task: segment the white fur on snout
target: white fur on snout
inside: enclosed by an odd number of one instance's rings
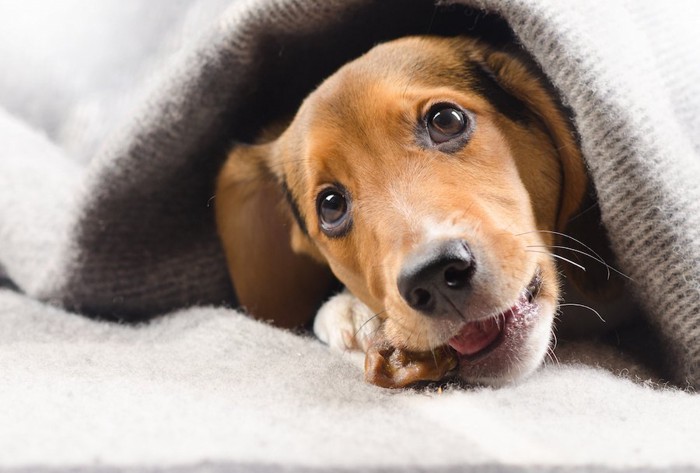
[[[315,319],[313,328],[315,335],[332,349],[343,352],[351,350],[365,352],[369,346],[372,337],[380,327],[381,322],[370,309],[348,291],[346,290],[328,300],[319,310]]]
[[[457,220],[458,215],[455,215],[455,218],[446,218],[439,221],[433,217],[425,217],[421,219],[422,233],[422,238],[424,243],[436,241],[455,239],[463,239],[468,235],[474,232],[474,228],[468,226],[464,224],[458,224],[454,222]]]

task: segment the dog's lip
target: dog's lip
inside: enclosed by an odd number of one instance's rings
[[[521,293],[515,304],[508,309],[493,316],[467,323],[462,326],[457,334],[448,340],[448,345],[457,352],[461,359],[468,361],[474,361],[482,358],[498,347],[507,335],[507,328],[515,319],[522,318],[533,313],[534,302],[539,292],[542,283],[541,274],[538,270],[531,281]]]

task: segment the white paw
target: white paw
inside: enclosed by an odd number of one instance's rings
[[[350,350],[359,350],[364,352],[368,348],[371,338],[379,328],[381,321],[370,309],[347,291],[345,291],[328,300],[319,310],[314,321],[314,332],[319,339],[335,350],[344,352]]]

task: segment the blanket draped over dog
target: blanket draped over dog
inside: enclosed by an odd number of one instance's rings
[[[138,94],[137,106],[113,130],[86,167],[80,164],[61,148],[0,106],[0,287],[1,342],[9,344],[23,338],[50,344],[51,328],[32,336],[27,323],[41,324],[41,317],[68,317],[65,311],[121,321],[141,320],[198,305],[231,306],[232,291],[214,224],[212,203],[214,180],[229,148],[236,142],[252,142],[262,126],[289,115],[323,78],[376,43],[410,34],[477,34],[495,42],[516,41],[539,65],[571,113],[597,194],[603,219],[621,269],[635,281],[632,286],[661,342],[665,359],[665,377],[682,386],[700,387],[700,60],[700,41],[695,29],[700,16],[698,2],[611,1],[563,2],[555,0],[360,0],[242,0],[235,3],[165,64]],[[229,310],[239,332],[234,340],[251,350],[271,348],[274,342],[250,343],[249,337],[282,337],[290,358],[322,351],[273,328],[242,319]],[[140,330],[84,321],[103,328],[87,330],[87,339],[114,343],[116,351]],[[56,325],[59,342],[74,343],[64,330],[81,330],[83,322],[73,320]],[[390,412],[366,403],[363,419],[373,423],[372,412],[380,413],[379,425],[389,425]],[[181,312],[163,337],[184,337],[187,320]],[[325,396],[345,399],[344,386],[337,375]],[[20,375],[1,364],[3,385]],[[23,363],[20,351],[3,358],[0,345],[0,362]],[[376,391],[352,386],[367,403]],[[146,355],[151,326],[137,348]],[[275,356],[265,355],[270,364],[285,356],[279,348]],[[271,369],[279,381],[286,383],[284,370]],[[267,382],[252,385],[276,389],[272,375]],[[404,398],[395,415],[411,410]],[[219,325],[223,308],[207,323]],[[250,367],[262,372],[271,367],[251,362]],[[204,325],[193,308],[193,327]],[[550,371],[539,375],[539,381],[557,376]],[[392,402],[384,394],[379,407]],[[80,359],[80,354],[65,352],[66,357]],[[487,454],[473,461],[494,460]],[[350,423],[361,436],[359,422]],[[244,457],[257,465],[257,456]],[[19,317],[23,306],[29,315]],[[510,462],[528,457],[515,455]]]

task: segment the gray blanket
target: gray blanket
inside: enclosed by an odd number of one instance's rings
[[[162,434],[167,428],[186,429],[198,421],[211,422],[218,437],[241,443],[237,450],[197,447],[169,463],[195,465],[208,460],[266,469],[318,467],[455,467],[473,465],[678,467],[700,464],[687,435],[653,453],[663,438],[637,438],[640,431],[672,432],[691,428],[682,412],[700,414],[696,396],[637,387],[584,368],[551,366],[520,387],[457,393],[428,405],[419,392],[392,396],[362,385],[360,370],[311,341],[242,319],[232,309],[192,309],[162,318],[155,326],[128,329],[75,318],[74,313],[130,322],[195,306],[229,306],[233,297],[214,227],[212,202],[214,177],[232,143],[251,141],[262,125],[289,113],[324,76],[378,42],[409,34],[475,33],[519,42],[540,65],[571,111],[600,201],[602,215],[622,270],[635,280],[634,289],[664,347],[667,377],[679,385],[700,386],[700,185],[700,73],[697,2],[607,1],[465,0],[436,4],[431,0],[240,0],[224,10],[222,1],[181,2],[191,13],[201,6],[205,19],[183,25],[174,14],[170,23],[188,33],[158,53],[165,59],[140,69],[141,86],[131,82],[109,112],[78,119],[22,106],[10,83],[0,81],[0,287],[0,332],[0,405],[20,407],[0,411],[0,429],[0,461],[15,467],[91,465],[91,458],[108,458],[108,465],[164,465],[168,450],[159,443],[153,456],[123,438],[115,443],[99,421],[114,422],[120,434],[133,432]],[[580,413],[619,395],[625,402],[614,402],[599,427],[630,437],[617,454],[596,443],[587,454],[574,447],[592,439],[572,431]],[[443,432],[451,415],[460,419],[460,427],[475,422],[491,441],[463,435],[464,456],[448,434],[436,437],[424,457],[413,448],[422,425]],[[245,429],[259,421],[254,438],[227,429],[237,416],[224,416],[230,423],[217,423],[216,409],[232,409],[224,400],[227,389],[241,397]],[[173,407],[198,406],[183,423],[162,420],[173,413],[159,404],[162,395],[191,383],[199,387],[179,396]],[[74,435],[82,451],[34,449],[20,440],[34,436],[45,425],[48,443]],[[293,448],[308,447],[298,456],[280,451],[265,461],[264,430],[282,429],[270,439]],[[95,438],[58,429],[66,419],[74,422],[96,415]],[[400,428],[391,434],[405,443],[402,460],[381,455],[394,418]],[[540,422],[565,432],[554,454],[545,454],[550,437],[534,434]],[[288,412],[299,405],[310,411],[310,426],[322,433],[293,439],[305,424]],[[545,392],[566,396],[574,410],[545,409],[543,418],[529,411],[559,401]],[[524,420],[525,436],[516,440],[505,415]],[[72,392],[91,398],[91,407],[80,411]],[[516,446],[509,454],[492,446],[498,441]],[[201,399],[224,403],[208,411]],[[653,406],[651,418],[630,420]],[[158,386],[152,392],[139,383],[146,379]],[[71,118],[72,128],[60,128],[62,118]],[[320,444],[316,461],[308,444]],[[511,406],[501,418],[499,401]],[[597,350],[587,345],[578,359]],[[84,337],[87,349],[72,349]],[[641,452],[637,462],[623,456]],[[356,440],[369,431],[368,444]],[[131,424],[120,416],[131,411]],[[342,438],[331,443],[329,432]]]

